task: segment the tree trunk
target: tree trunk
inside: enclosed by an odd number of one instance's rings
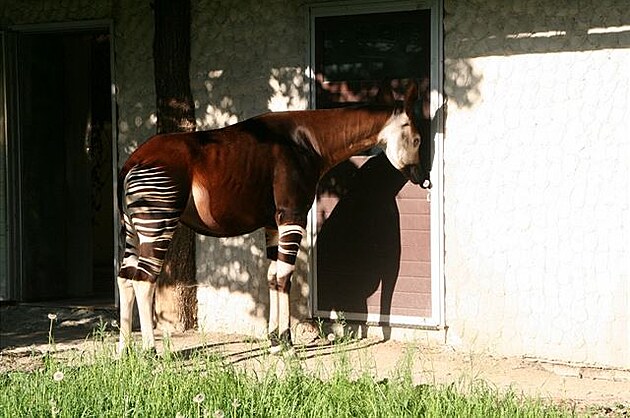
[[[154,0],[154,12],[155,26],[153,50],[155,83],[157,106],[157,133],[182,132],[190,132],[195,130],[194,105],[189,80],[191,13],[190,0]],[[196,326],[197,299],[196,293],[195,232],[180,224],[174,236],[158,282],[155,307],[157,319],[161,326],[182,331]]]

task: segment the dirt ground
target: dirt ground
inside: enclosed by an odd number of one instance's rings
[[[413,378],[418,383],[460,383],[481,379],[501,389],[510,389],[529,396],[540,397],[575,406],[577,410],[592,416],[630,416],[630,370],[610,370],[554,364],[523,358],[497,357],[482,353],[461,352],[449,346],[432,343],[419,343],[413,344],[369,339],[355,340],[339,345],[331,345],[302,334],[300,338],[307,344],[297,347],[296,355],[305,365],[325,374],[335,365],[336,356],[345,355],[356,369],[369,370],[381,379],[390,378],[404,359],[413,359]],[[50,320],[48,314],[55,314],[56,318],[53,322],[54,349],[57,356],[71,356],[94,348],[94,340],[104,338],[108,344],[115,345],[115,330],[111,325],[118,315],[113,308],[63,308],[51,306],[10,305],[0,307],[0,373],[16,370],[31,370],[41,367],[43,355],[50,350],[49,339]],[[197,349],[213,351],[222,356],[227,363],[249,368],[267,367],[270,362],[282,361],[281,356],[271,356],[267,354],[265,342],[238,335],[208,334],[189,331],[170,335],[172,350],[184,353]],[[162,348],[162,335],[158,332],[158,353]]]

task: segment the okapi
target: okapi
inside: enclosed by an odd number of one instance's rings
[[[390,163],[416,185],[427,181],[428,172],[421,165],[419,122],[426,110],[426,100],[419,99],[418,86],[411,82],[402,105],[368,105],[346,108],[268,113],[216,130],[156,135],[145,142],[129,157],[119,174],[119,203],[125,242],[124,255],[117,280],[120,298],[120,351],[131,341],[133,297],[137,300],[144,349],[154,349],[153,316],[153,298],[157,279],[178,221],[201,234],[217,237],[238,236],[264,227],[269,265],[267,276],[270,294],[268,330],[272,353],[279,351],[283,345],[291,345],[289,295],[296,260],[319,179],[335,165],[378,144],[383,145]]]

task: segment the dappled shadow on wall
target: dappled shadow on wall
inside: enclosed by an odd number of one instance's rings
[[[192,81],[193,89],[198,92],[195,101],[196,124],[198,130],[206,130],[224,127],[245,119],[270,111],[302,110],[308,108],[308,79],[302,67],[279,66],[270,69],[266,75],[261,75],[260,79],[250,80],[246,93],[234,94],[234,84],[242,84],[236,77],[233,71],[218,69],[209,70],[203,74],[198,74]]]

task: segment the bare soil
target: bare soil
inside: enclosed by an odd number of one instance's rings
[[[479,379],[505,390],[509,389],[528,396],[539,397],[566,404],[589,416],[630,416],[630,371],[557,364],[526,358],[497,357],[484,353],[462,352],[449,346],[432,343],[417,343],[413,344],[371,339],[355,340],[335,345],[316,339],[316,330],[301,330],[299,337],[305,345],[298,345],[296,354],[307,366],[325,374],[336,364],[335,357],[342,353],[348,357],[355,368],[372,372],[380,379],[391,378],[404,359],[413,359],[413,379],[418,383],[464,383]],[[117,311],[112,307],[66,307],[21,305],[0,306],[0,373],[19,370],[28,371],[42,367],[43,356],[54,348],[54,355],[63,358],[94,349],[97,339],[113,346],[116,340],[115,329],[111,327],[117,318]],[[189,331],[170,335],[171,350],[184,354],[196,350],[209,350],[224,357],[225,362],[248,368],[260,368],[282,358],[267,355],[266,342],[239,335],[210,334]],[[51,324],[48,313],[57,315],[52,322],[54,345],[49,344],[49,332]],[[158,331],[158,353],[162,350],[163,335]]]

